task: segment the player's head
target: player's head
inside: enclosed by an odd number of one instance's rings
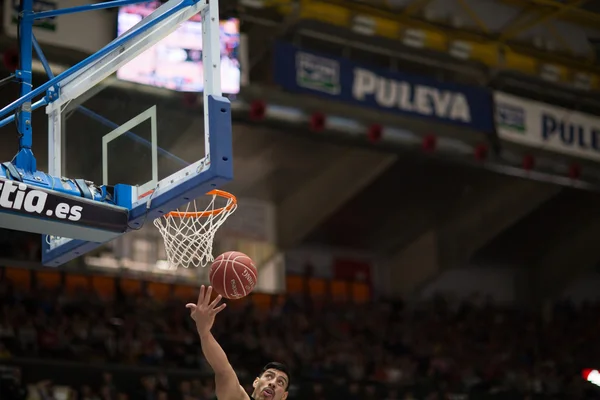
[[[288,390],[290,383],[290,374],[288,368],[284,364],[276,362],[269,362],[262,370],[259,376],[254,380],[253,387],[254,389],[252,397],[256,400],[285,400],[288,395]]]

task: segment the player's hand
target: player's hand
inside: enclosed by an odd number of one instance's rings
[[[222,299],[222,295],[218,295],[211,303],[212,286],[206,287],[202,284],[197,304],[190,303],[186,304],[186,308],[190,309],[192,319],[195,321],[198,333],[201,335],[208,333],[212,328],[216,314],[223,310],[226,306],[226,304],[219,305],[219,303]]]

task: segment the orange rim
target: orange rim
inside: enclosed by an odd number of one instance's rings
[[[209,211],[195,212],[186,212],[174,211],[169,213],[164,216],[167,216],[177,218],[203,218],[211,216],[219,215],[223,212],[232,210],[237,204],[237,200],[235,196],[228,192],[216,189],[215,189],[205,194],[208,195],[214,195],[231,200],[230,204],[224,207]]]

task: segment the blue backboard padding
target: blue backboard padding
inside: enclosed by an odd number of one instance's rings
[[[145,203],[130,210],[129,217],[129,231],[139,228],[143,224],[160,217],[165,213],[173,210],[189,202],[185,199],[195,199],[233,179],[231,106],[227,98],[220,96],[209,96],[208,103],[210,138],[210,167],[205,171],[197,175],[193,174],[188,177],[166,192],[152,198],[149,211]],[[50,251],[46,237],[42,237],[42,263],[47,266],[59,266],[104,244],[79,240],[72,240]]]
[[[30,173],[18,171],[9,164],[5,164],[11,172],[8,174],[0,168],[0,228],[17,229],[41,234],[51,232],[56,235],[69,237],[73,236],[88,240],[105,241],[115,238],[127,230],[128,216],[129,210],[123,207],[73,194],[74,182],[65,180],[54,186],[49,186],[48,181],[55,183],[53,178],[38,172],[34,175]],[[14,175],[21,181],[11,179]]]

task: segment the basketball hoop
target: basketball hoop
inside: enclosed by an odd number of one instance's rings
[[[212,253],[213,242],[216,231],[237,208],[237,200],[234,195],[225,191],[215,189],[206,194],[213,197],[203,211],[196,199],[185,206],[185,210],[176,210],[154,220],[154,224],[159,230],[164,240],[168,263],[171,268],[183,267],[187,268],[191,266],[196,267],[205,266],[214,260]],[[217,199],[225,200],[226,204],[218,209],[216,203]]]

